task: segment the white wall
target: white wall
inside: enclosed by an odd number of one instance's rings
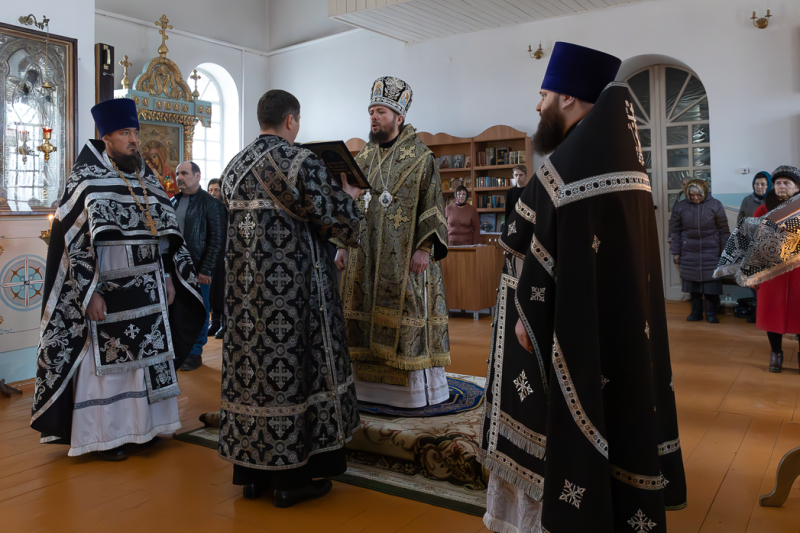
[[[78,125],[79,145],[83,144],[83,140],[94,134],[94,127],[89,110],[94,104],[94,18],[88,15],[94,12],[94,0],[72,0],[68,2],[52,0],[29,0],[23,4],[2,0],[0,12],[0,22],[29,29],[38,29],[31,26],[22,26],[18,20],[20,16],[32,13],[41,21],[41,15],[46,15],[50,20],[50,33],[77,39],[78,43],[78,112],[79,116]]]
[[[398,76],[409,82],[415,92],[407,120],[421,131],[444,132],[458,136],[473,136],[494,125],[503,124],[532,133],[539,121],[534,106],[554,41],[563,40],[597,48],[625,59],[646,54],[659,54],[677,59],[697,71],[710,96],[712,139],[712,177],[716,196],[749,191],[751,177],[734,174],[736,168],[772,169],[781,164],[800,164],[800,2],[793,0],[771,0],[773,19],[767,30],[756,30],[748,19],[755,5],[751,0],[660,0],[478,33],[467,34],[410,45],[367,32],[360,32],[270,57],[270,86],[291,91],[301,101],[303,122],[299,140],[366,137],[369,90],[374,79],[384,75]],[[541,39],[547,54],[540,62],[527,55],[528,43],[535,46]]]
[[[72,0],[68,2],[49,0],[30,0],[23,4],[3,3],[0,12],[0,22],[20,26],[18,16],[34,13],[40,21],[43,14],[50,18],[50,33],[78,39],[78,130],[79,144],[94,134],[94,126],[89,111],[94,102],[94,19],[91,15],[94,10],[94,0]],[[34,308],[24,311],[13,311],[0,303],[0,316],[4,317],[0,331],[0,379],[5,379],[9,382],[28,379],[34,376],[39,329],[40,309]],[[47,229],[48,223],[45,216],[1,217],[0,218],[0,246],[4,250],[0,258],[0,271],[9,262],[21,256],[33,256],[42,260],[46,257],[46,247],[38,237],[40,232]]]
[[[353,29],[349,25],[327,18],[327,2],[323,0],[266,0],[268,15],[268,40],[269,50],[274,50]]]
[[[268,57],[228,46],[213,43],[191,37],[168,32],[169,38],[167,45],[170,51],[167,56],[179,66],[186,81],[193,87],[193,82],[187,78],[200,63],[214,63],[226,69],[235,81],[242,106],[243,139],[245,144],[258,135],[258,126],[255,114],[256,104],[261,95],[268,90]],[[149,27],[99,14],[94,17],[97,42],[115,46],[115,60],[120,61],[123,55],[128,55],[129,61],[134,64],[128,72],[131,83],[152,58],[158,56],[157,49],[161,42],[161,37],[156,26]],[[118,64],[115,70],[115,87],[121,89],[122,69]],[[206,16],[219,18],[227,15],[211,12]],[[240,139],[236,138],[234,143],[239,145]]]
[[[162,14],[166,14],[174,28],[264,51],[267,45],[267,0],[170,0],[166,2],[162,0],[95,0],[96,8],[134,18],[155,22]],[[168,46],[174,41],[170,40]]]

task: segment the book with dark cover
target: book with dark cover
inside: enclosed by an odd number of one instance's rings
[[[345,173],[347,180],[350,185],[363,189],[371,189],[370,184],[351,154],[343,140],[337,141],[326,141],[306,143],[299,146],[309,150],[319,157],[323,162],[328,170],[334,178],[339,179],[341,173]]]

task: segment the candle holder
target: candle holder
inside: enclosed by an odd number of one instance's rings
[[[46,231],[41,231],[39,238],[45,242],[46,246],[50,247],[49,246],[51,236],[52,226],[52,222],[54,218],[54,215],[49,215],[48,217],[49,225],[49,229]]]
[[[29,136],[29,132],[25,130],[17,130],[18,143],[18,147],[17,152],[22,156],[22,160],[23,164],[27,163],[27,156],[32,155],[32,151],[28,145]]]
[[[49,163],[50,154],[57,151],[57,147],[53,145],[49,142],[51,138],[52,134],[52,128],[43,127],[43,143],[39,146],[37,148],[38,151],[43,152],[45,161]]]

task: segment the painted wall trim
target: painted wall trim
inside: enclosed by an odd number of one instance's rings
[[[358,32],[363,31],[361,28],[355,28],[328,36],[307,41],[272,51],[264,51],[224,41],[177,29],[170,30],[171,33],[227,47],[265,57],[269,57],[301,48],[317,44],[322,42]],[[139,25],[158,31],[157,27],[151,22],[99,9],[95,9],[95,14]]]

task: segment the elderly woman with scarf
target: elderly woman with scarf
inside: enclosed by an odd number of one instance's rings
[[[737,223],[746,217],[753,217],[756,210],[763,205],[767,194],[772,188],[772,179],[770,174],[764,170],[755,175],[752,184],[753,193],[745,197],[741,204],[737,219]]]
[[[468,195],[468,189],[463,186],[459,186],[456,190],[455,195],[456,203],[446,207],[445,212],[445,217],[447,221],[448,233],[448,242],[449,246],[469,245],[479,244],[480,240],[480,221],[477,209],[473,206],[467,203]]]
[[[782,339],[784,334],[800,334],[800,269],[794,269],[762,283],[758,287],[758,300],[756,324],[759,329],[767,332],[771,348],[769,372],[781,372],[783,360]],[[784,203],[800,193],[800,169],[789,166],[781,166],[773,174],[773,189],[767,193],[764,204],[755,210],[754,217],[761,217],[774,210]]]
[[[705,308],[706,320],[710,323],[718,323],[717,310],[722,292],[722,281],[712,277],[730,233],[728,222],[722,202],[710,196],[707,183],[700,179],[693,179],[688,183],[686,190],[688,198],[675,204],[670,221],[671,237],[671,252],[674,262],[680,266],[680,274],[683,281],[682,291],[691,294],[691,314],[687,317],[687,321],[700,321],[703,317],[703,295],[705,295]]]

